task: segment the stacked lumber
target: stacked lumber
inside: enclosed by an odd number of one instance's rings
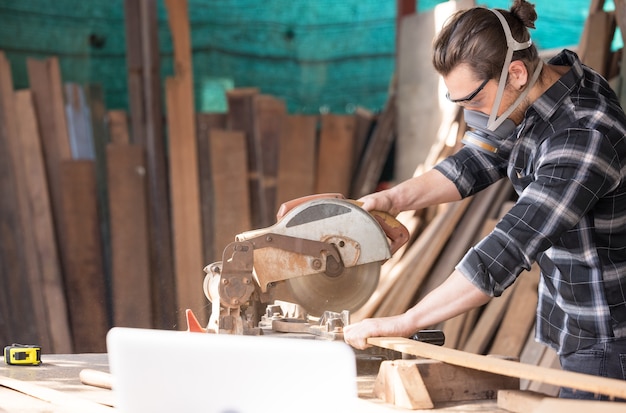
[[[62,82],[58,58],[28,59],[29,90],[13,91],[10,63],[0,51],[0,150],[4,197],[0,205],[2,224],[0,248],[0,275],[4,287],[0,293],[0,342],[38,343],[46,353],[105,352],[105,337],[110,326],[183,329],[185,308],[190,308],[206,323],[210,305],[202,293],[203,266],[222,259],[222,252],[238,233],[274,224],[277,207],[287,200],[317,192],[341,192],[349,196],[355,182],[371,191],[375,188],[394,136],[393,99],[381,116],[360,108],[353,114],[300,115],[287,113],[285,102],[256,88],[236,88],[227,93],[227,113],[196,113],[194,109],[188,23],[185,1],[167,2],[175,49],[176,73],[165,81],[167,143],[163,136],[162,117],[152,98],[161,95],[161,84],[152,82],[154,63],[147,19],[155,13],[132,0],[126,3],[131,18],[142,30],[141,59],[129,58],[130,113],[106,107],[101,86]],[[364,152],[370,153],[368,164],[358,163]]]

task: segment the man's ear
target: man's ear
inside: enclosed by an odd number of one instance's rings
[[[520,60],[512,61],[509,67],[509,83],[517,90],[521,90],[528,82],[528,72],[526,67],[524,63]]]

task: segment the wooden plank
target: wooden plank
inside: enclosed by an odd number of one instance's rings
[[[61,202],[61,191],[59,187],[60,162],[71,159],[71,153],[64,107],[59,63],[57,58],[53,57],[45,60],[27,59],[27,67],[30,87],[32,91],[39,127],[46,168],[46,172],[52,203],[53,216],[57,227],[57,237],[58,245],[63,249],[63,234],[60,226]]]
[[[157,13],[157,0],[124,0],[126,36],[126,55],[131,127],[131,142],[144,145],[146,156],[146,164],[148,184],[150,245],[150,265],[153,283],[154,303],[153,309],[154,313],[155,327],[168,329],[176,324],[176,305],[170,205],[165,141],[163,130],[162,95]]]
[[[368,344],[417,356],[437,360],[451,364],[522,379],[534,380],[547,383],[614,397],[626,397],[626,381],[608,378],[523,364],[518,362],[488,356],[478,355],[461,351],[419,342],[405,338],[391,337],[377,337],[367,339]]]
[[[392,93],[387,100],[386,105],[381,114],[380,114],[372,132],[370,139],[367,143],[351,183],[350,196],[356,199],[373,192],[376,188],[379,181],[385,164],[396,136],[396,128],[395,128],[397,112],[396,99],[395,95]]]
[[[202,282],[201,271],[204,266],[203,258],[200,205],[200,193],[198,171],[198,155],[197,148],[190,33],[187,0],[166,0],[168,19],[173,39],[175,76],[167,79],[166,84],[170,163],[170,184],[174,241],[174,256],[176,287],[178,324],[179,328],[186,328],[185,308],[193,309],[202,324],[208,323],[208,315],[205,310],[205,300],[201,286]]]
[[[128,117],[126,111],[122,110],[109,110],[107,114],[108,125],[110,138],[111,143],[118,144],[126,144],[130,143],[130,136],[128,126]]]
[[[350,193],[350,183],[352,174],[355,119],[353,115],[345,115],[325,114],[321,116],[321,128],[319,140],[319,146],[316,171],[315,193],[340,193],[346,196]]]
[[[582,400],[562,399],[551,397],[535,392],[508,390],[502,390],[498,392],[498,407],[505,410],[518,413],[535,412],[539,413],[543,412],[550,413],[582,413],[597,412],[615,413],[626,411],[626,403],[621,402],[605,401]]]
[[[152,295],[150,279],[148,231],[145,162],[143,147],[139,145],[119,144],[108,144],[106,153],[107,165],[108,195],[111,229],[111,285],[113,325],[127,327],[152,328]]]
[[[490,354],[514,357],[520,357],[529,333],[535,322],[538,297],[537,296],[537,291],[540,275],[540,270],[537,264],[534,264],[531,271],[523,272],[514,283],[518,284],[507,308],[500,327],[490,350]]]
[[[5,316],[0,318],[0,336],[9,344],[20,339],[32,343],[43,342],[39,345],[50,345],[43,305],[39,294],[41,286],[38,270],[38,259],[28,213],[29,201],[26,189],[26,180],[22,157],[12,82],[10,65],[4,54],[0,51],[0,190],[5,195],[0,200],[0,280],[2,284],[1,310]]]
[[[65,246],[61,254],[65,275],[65,285],[75,352],[106,352],[105,337],[110,326],[106,299],[107,291],[104,276],[104,269],[102,253],[102,246],[97,205],[95,168],[94,161],[84,160],[68,160],[60,163],[60,184],[62,199],[62,220]]]
[[[202,225],[203,253],[204,264],[207,264],[221,260],[221,255],[215,256],[215,233],[213,212],[214,208],[213,179],[211,169],[211,164],[209,138],[209,132],[212,128],[223,129],[226,127],[226,113],[199,113],[197,116],[197,138],[199,178],[200,190],[200,206]]]
[[[212,129],[209,135],[211,173],[214,192],[213,215],[215,256],[221,261],[224,248],[235,239],[235,235],[250,230],[250,210],[249,183],[247,172],[246,138],[244,132]]]
[[[257,157],[255,153],[256,147],[254,143],[254,98],[260,91],[256,88],[235,88],[226,92],[226,96],[228,104],[227,127],[230,130],[243,132],[246,139],[247,164],[249,183],[249,191],[251,214],[251,224],[253,228],[259,228],[263,227],[262,223],[261,206],[261,193],[260,180],[257,161]]]
[[[254,138],[255,150],[253,155],[257,157],[258,175],[260,187],[260,214],[261,220],[259,224],[264,228],[276,222],[275,214],[278,208],[276,204],[278,168],[279,164],[280,143],[285,132],[285,123],[287,115],[286,105],[284,101],[269,95],[255,95],[254,100]]]
[[[109,142],[109,134],[106,126],[107,120],[107,115],[104,98],[104,91],[101,85],[97,84],[88,84],[84,86],[86,103],[88,107],[90,115],[90,127],[93,144],[94,158],[93,156],[96,178],[97,202],[102,243],[102,250],[105,278],[110,279],[111,255],[111,241],[110,230],[109,207],[107,188],[107,178],[106,147]]]
[[[314,184],[316,160],[316,145],[318,116],[312,115],[288,115],[285,121],[285,132],[282,136],[280,143],[280,148],[276,202],[278,207],[284,202],[314,193]]]
[[[50,200],[40,137],[36,116],[33,105],[32,94],[29,90],[22,90],[15,93],[15,103],[17,116],[19,143],[21,147],[21,162],[25,171],[25,188],[28,192],[28,210],[34,239],[41,285],[42,303],[45,309],[45,319],[50,337],[50,346],[44,350],[51,353],[62,353],[67,354],[72,352],[72,346],[60,259],[57,247]]]

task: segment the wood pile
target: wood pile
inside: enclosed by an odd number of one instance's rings
[[[254,88],[238,88],[228,92],[228,113],[194,113],[192,79],[188,41],[189,29],[184,1],[167,2],[175,49],[176,73],[165,81],[166,123],[155,102],[161,87],[150,82],[155,65],[149,52],[152,38],[143,38],[129,61],[130,113],[106,108],[101,87],[62,82],[58,59],[27,59],[30,89],[14,91],[10,63],[0,51],[0,146],[3,198],[0,205],[3,229],[0,233],[0,275],[4,287],[0,295],[0,342],[38,343],[46,353],[105,352],[105,335],[111,326],[184,329],[184,310],[191,307],[206,323],[210,306],[202,291],[203,266],[221,259],[223,249],[241,232],[274,224],[277,207],[284,201],[316,192],[339,192],[349,195],[354,184],[367,193],[374,190],[393,140],[393,99],[380,117],[360,107],[354,114],[288,115],[284,101]],[[130,20],[139,22],[133,30],[149,25],[151,11],[138,8],[129,0]],[[367,163],[357,162],[365,152]]]

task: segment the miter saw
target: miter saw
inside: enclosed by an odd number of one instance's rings
[[[339,194],[319,194],[290,201],[279,208],[277,223],[270,227],[241,233],[224,249],[222,261],[205,266],[204,293],[212,304],[212,311],[207,328],[199,327],[191,311],[187,312],[189,330],[233,334],[255,334],[268,321],[289,331],[296,330],[316,333],[317,329],[307,322],[311,317],[331,325],[346,324],[349,312],[357,310],[365,303],[377,287],[381,266],[408,240],[409,232],[400,222],[387,213],[362,209],[357,201],[348,200]],[[275,303],[291,303],[297,305],[301,323],[291,323],[292,318],[285,319]],[[266,305],[265,315],[260,307]]]

